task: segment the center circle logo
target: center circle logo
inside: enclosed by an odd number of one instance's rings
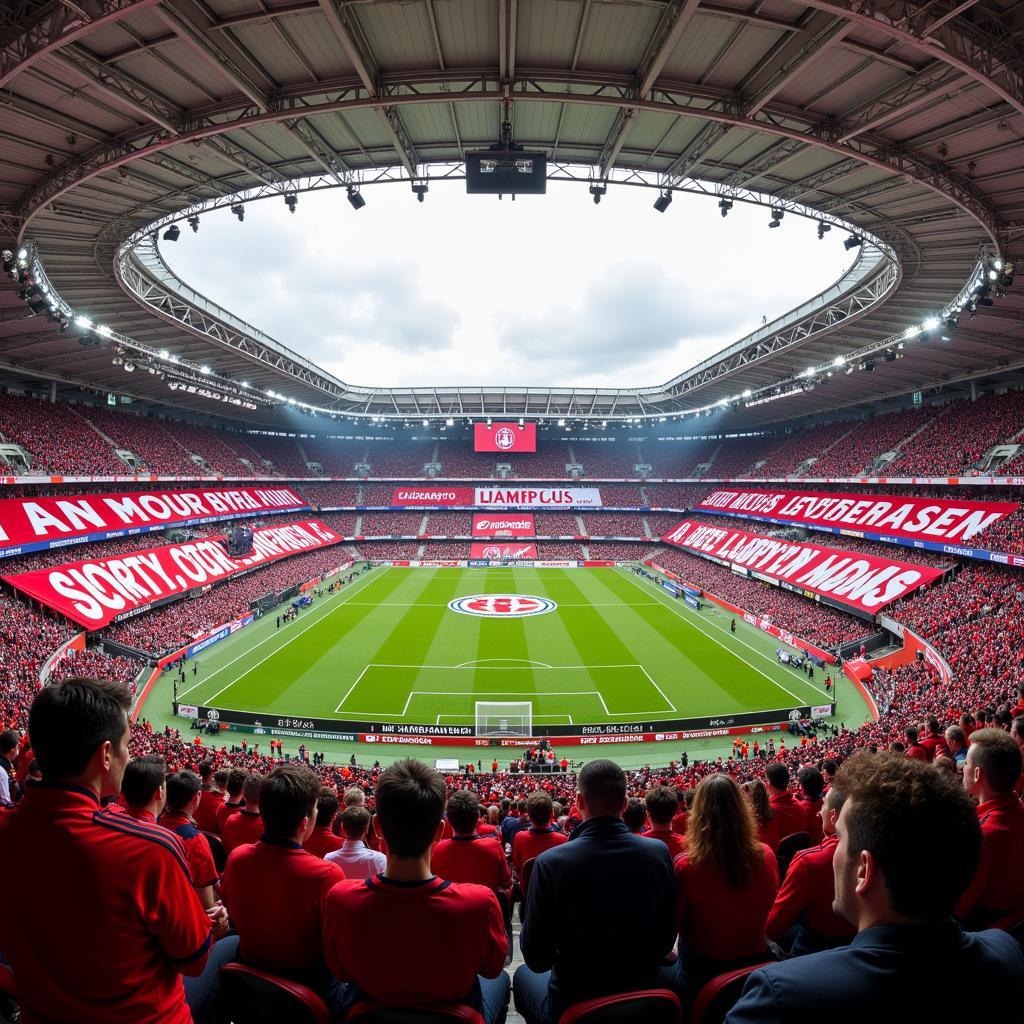
[[[484,594],[458,598],[449,602],[448,607],[457,613],[481,617],[512,618],[526,617],[544,614],[555,610],[557,606],[555,602],[545,598],[527,595],[501,594]]]
[[[496,432],[494,438],[496,446],[503,450],[511,449],[516,444],[516,437],[514,431],[508,427],[503,427]]]

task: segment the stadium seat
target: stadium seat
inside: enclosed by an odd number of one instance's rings
[[[754,971],[772,962],[767,961],[763,963],[747,966],[723,973],[709,980],[701,989],[694,1003],[690,1017],[690,1024],[721,1024],[740,996],[747,977]]]
[[[203,835],[208,839],[215,866],[218,873],[222,873],[226,864],[227,858],[227,854],[223,845],[221,838],[213,832],[203,831]]]
[[[785,877],[790,863],[797,852],[809,848],[814,844],[809,833],[804,831],[791,834],[781,839],[776,850],[776,855],[778,864],[780,880]]]
[[[347,1022],[358,1021],[362,1024],[484,1024],[483,1018],[474,1008],[466,1004],[452,1003],[437,1003],[414,1007],[387,1004],[374,1000],[364,1000],[355,1004],[348,1013]]]
[[[284,1020],[290,1024],[331,1024],[332,1016],[328,1007],[317,993],[303,985],[244,964],[232,963],[222,967],[220,973],[221,993],[227,1013],[235,1024],[281,1024]]]
[[[600,997],[582,1002],[569,1007],[560,1017],[559,1024],[680,1024],[682,1017],[680,1002],[675,993],[668,989],[656,988]]]

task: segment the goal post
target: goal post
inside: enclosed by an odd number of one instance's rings
[[[531,702],[475,702],[475,732],[478,737],[530,737],[532,733],[532,714],[533,706]]]

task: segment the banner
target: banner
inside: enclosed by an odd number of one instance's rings
[[[127,553],[120,556],[74,562],[2,577],[5,582],[88,629],[97,629],[197,588],[205,587],[258,566],[299,553],[340,543],[342,538],[317,519],[254,531],[253,552],[243,557],[229,557],[220,537],[204,538],[192,542]]]
[[[783,524],[797,524],[837,531],[869,532],[905,540],[926,540],[936,542],[965,542],[994,523],[1004,519],[1019,508],[1019,503],[882,495],[744,489],[715,491],[696,506],[693,510],[735,515]]]
[[[470,559],[500,560],[507,559],[535,559],[537,555],[537,548],[535,543],[500,543],[494,542],[488,543],[478,542],[471,544]]]
[[[536,452],[536,423],[527,423],[521,426],[514,422],[497,422],[492,425],[478,422],[474,424],[474,452],[494,452],[507,454]]]
[[[665,543],[754,571],[783,584],[789,589],[820,596],[873,615],[888,604],[941,577],[943,570],[893,560],[885,557],[822,547],[813,544],[769,538],[727,527],[720,527],[684,520],[661,538]]]
[[[396,506],[471,506],[474,502],[474,489],[470,487],[437,487],[402,486],[394,488],[392,504]]]
[[[0,499],[0,558],[57,547],[155,531],[172,526],[241,518],[308,509],[307,501],[291,488],[265,488],[244,487],[227,490],[158,491],[29,498]]]
[[[472,537],[493,537],[497,536],[520,537],[531,537],[535,536],[534,518],[532,513],[503,514],[479,513],[473,515],[472,530]]]
[[[449,487],[429,486],[401,486],[394,489],[392,499],[392,507],[442,507],[553,508],[600,507],[602,503],[599,489],[574,487],[564,488],[485,487]]]

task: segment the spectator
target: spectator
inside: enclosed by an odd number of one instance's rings
[[[656,986],[660,979],[659,966],[674,940],[674,882],[670,855],[664,845],[630,834],[620,816],[626,804],[626,779],[621,767],[608,760],[594,760],[583,767],[578,778],[577,806],[583,822],[572,832],[571,841],[543,852],[535,861],[520,942],[525,962],[514,974],[515,1007],[529,1024],[553,1024],[570,1004],[601,995]],[[616,893],[613,903],[599,898],[606,891]]]
[[[672,830],[672,823],[678,808],[677,794],[674,790],[665,786],[659,786],[648,791],[644,800],[646,811],[651,823],[647,836],[665,843],[673,860],[686,850],[686,839]]]
[[[545,790],[536,790],[527,797],[527,811],[531,824],[530,828],[516,833],[513,841],[512,865],[517,875],[522,876],[523,866],[527,861],[536,857],[545,850],[566,842],[567,837],[551,825],[554,808],[550,794]]]
[[[963,787],[978,802],[977,815],[981,826],[982,844],[980,861],[973,881],[956,905],[956,916],[974,930],[988,926],[1002,917],[1013,914],[1024,915],[1024,810],[1013,792],[1022,771],[1021,749],[1013,737],[999,729],[981,729],[972,733],[963,771]]]
[[[509,865],[499,843],[477,831],[480,815],[480,808],[476,795],[468,790],[458,790],[447,801],[447,817],[454,833],[452,838],[440,841],[433,848],[431,855],[431,868],[442,878],[457,882],[474,883],[510,893],[512,881]]]
[[[835,783],[847,797],[837,822],[838,844],[834,855],[835,909],[859,930],[849,946],[792,959],[756,970],[747,981],[741,999],[727,1015],[726,1024],[811,1024],[912,1019],[921,1013],[921,993],[935,991],[936,979],[949,979],[942,992],[943,1015],[954,1021],[976,1016],[978,992],[985,992],[986,1014],[999,1021],[1018,1017],[1019,992],[1024,981],[1024,953],[1012,937],[1002,932],[965,933],[951,918],[952,910],[976,871],[981,847],[980,829],[971,802],[951,778],[906,757],[861,753],[845,762]]]
[[[244,806],[236,813],[229,816],[225,822],[222,831],[222,839],[225,851],[229,856],[238,846],[257,842],[263,834],[264,828],[260,810],[260,794],[264,779],[261,775],[252,774],[246,776],[243,787]]]
[[[636,835],[646,835],[648,828],[647,809],[643,800],[636,797],[629,797],[621,816],[629,832]]]
[[[295,762],[278,766],[266,777],[259,798],[264,831],[260,841],[238,847],[228,856],[223,885],[224,897],[240,939],[240,952],[245,961],[313,987],[339,1013],[344,1006],[344,986],[327,972],[323,948],[324,904],[329,891],[346,877],[341,868],[304,850],[302,845],[313,831],[321,786],[315,774],[305,765]]]
[[[779,885],[778,865],[773,851],[759,841],[752,811],[735,780],[720,772],[706,778],[698,785],[688,824],[687,849],[675,862],[679,942],[677,963],[664,969],[665,978],[689,1001],[693,999],[705,981],[722,972],[768,959],[765,925]]]
[[[325,859],[340,866],[348,879],[365,879],[376,875],[385,870],[387,859],[384,854],[370,849],[365,842],[371,820],[370,814],[362,805],[353,805],[345,808],[341,815],[341,828],[344,839],[340,848],[325,855]]]
[[[214,763],[209,760],[203,760],[198,767],[198,773],[202,781],[202,798],[194,816],[197,825],[201,830],[219,835],[219,826],[217,820],[217,811],[225,799],[225,788],[229,773],[227,769],[214,770]]]
[[[215,904],[214,887],[220,882],[209,840],[196,826],[194,815],[202,799],[201,780],[198,775],[190,771],[175,772],[167,778],[165,785],[166,803],[158,822],[179,837],[184,848],[193,883],[205,908],[210,910]]]
[[[303,842],[303,848],[317,857],[325,858],[327,854],[340,849],[344,841],[332,832],[332,826],[339,809],[339,803],[336,793],[330,787],[322,786],[318,797],[315,826],[309,837]]]
[[[20,789],[16,776],[15,767],[18,757],[21,738],[20,733],[14,729],[6,729],[0,735],[0,806],[10,807],[16,802],[20,795]]]
[[[807,831],[807,811],[796,799],[794,794],[789,790],[790,774],[786,766],[780,763],[773,763],[768,765],[765,771],[765,778],[779,842],[793,834]]]
[[[229,770],[224,799],[216,811],[217,830],[218,834],[223,835],[223,831],[228,818],[243,809],[245,805],[243,794],[245,783],[248,773],[242,768],[236,767]]]
[[[222,943],[215,957],[210,957],[211,941],[226,931],[226,914],[205,914],[192,885],[179,842],[163,829],[100,808],[100,799],[117,795],[129,757],[127,712],[131,701],[126,686],[74,678],[41,691],[33,703],[29,723],[34,749],[47,785],[33,788],[16,813],[0,817],[0,871],[6,879],[24,878],[26,868],[46,885],[9,885],[4,910],[19,924],[4,936],[4,954],[17,978],[18,996],[26,1019],[97,1024],[182,1024],[209,1019],[220,962],[234,952],[234,942]],[[189,1009],[181,979],[181,972],[199,978]]]
[[[508,947],[500,906],[493,891],[475,884],[446,882],[433,874],[430,867],[431,845],[441,834],[446,788],[440,775],[420,762],[404,759],[380,773],[376,791],[376,804],[388,850],[386,869],[379,877],[341,882],[329,893],[325,909],[324,934],[327,964],[335,976],[353,979],[357,1001],[363,994],[395,1004],[418,1006],[438,1001],[470,1002],[481,1012],[487,1024],[503,1024],[507,1012],[509,981],[503,969]],[[408,953],[398,965],[394,956],[380,956],[381,943],[391,942],[399,934]]]
[[[838,916],[833,908],[834,896],[833,859],[838,839],[834,828],[845,799],[838,787],[833,785],[826,795],[820,812],[823,837],[819,845],[796,853],[782,882],[767,922],[767,936],[782,945],[793,955],[801,955],[847,944],[856,931],[848,921]]]
[[[824,780],[821,772],[813,766],[805,766],[798,771],[798,783],[800,790],[798,801],[805,809],[807,820],[806,830],[814,843],[820,842],[823,836],[822,825],[822,815]]]
[[[775,813],[771,804],[768,790],[764,782],[758,778],[745,784],[744,788],[753,812],[759,840],[774,850],[777,846],[779,840],[777,824],[775,820]]]
[[[128,815],[136,820],[155,825],[166,804],[166,780],[167,770],[166,759],[161,755],[146,755],[131,759],[125,769],[121,783],[120,803],[110,805],[112,810],[123,804]]]

